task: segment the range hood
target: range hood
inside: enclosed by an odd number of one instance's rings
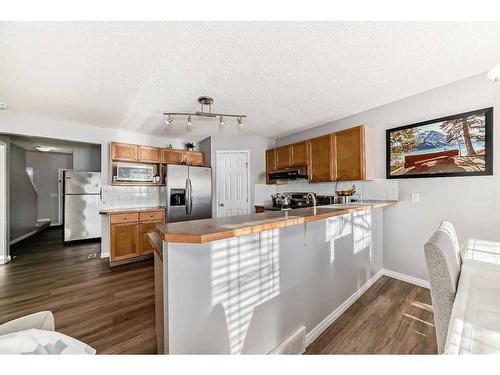
[[[308,178],[307,174],[304,174],[302,170],[299,168],[289,168],[291,169],[286,169],[274,171],[269,173],[269,180],[276,180],[291,179],[291,180],[299,178],[307,179]]]

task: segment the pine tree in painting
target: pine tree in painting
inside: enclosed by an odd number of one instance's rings
[[[440,125],[440,129],[446,133],[446,141],[449,143],[459,143],[462,139],[465,144],[468,156],[473,156],[477,155],[472,143],[474,140],[479,141],[485,141],[485,114],[483,113],[445,121]]]

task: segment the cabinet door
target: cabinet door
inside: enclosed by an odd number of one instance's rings
[[[334,133],[336,148],[337,177],[343,176],[342,180],[361,180],[365,179],[365,160],[364,137],[364,125],[352,128]]]
[[[181,150],[167,149],[163,149],[162,152],[162,163],[169,164],[181,164],[185,162],[185,152]]]
[[[111,160],[128,161],[137,161],[139,154],[139,150],[138,152],[139,147],[138,145],[118,143],[113,142],[111,145]]]
[[[134,222],[136,223],[111,224],[111,261],[117,261],[135,257],[140,255],[139,230],[139,222]]]
[[[266,184],[276,184],[276,180],[269,180],[269,172],[276,170],[276,149],[266,150]]]
[[[288,146],[284,146],[276,148],[276,165],[277,169],[290,167],[291,163],[291,145],[286,145]]]
[[[140,235],[141,241],[140,239],[141,244],[140,255],[146,255],[154,252],[154,248],[151,244],[149,240],[148,233],[155,230],[155,227],[160,224],[162,224],[165,222],[162,220],[158,220],[154,221],[144,221],[140,223]]]
[[[335,146],[334,137],[330,134],[309,140],[309,182],[320,182],[331,181],[333,178],[335,170],[334,155],[335,155],[333,151]]]
[[[139,160],[143,162],[145,162],[160,163],[161,155],[160,148],[147,146],[141,146],[143,145],[139,146]]]
[[[308,143],[306,141],[297,143],[291,145],[291,165],[294,166],[298,166],[307,165],[308,163],[308,146],[307,148]]]
[[[200,152],[186,152],[186,163],[189,165],[199,166],[203,166],[204,164],[204,154]]]

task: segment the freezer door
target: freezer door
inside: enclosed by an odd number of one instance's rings
[[[97,238],[101,238],[101,219],[99,213],[99,195],[65,195],[64,210],[64,242],[70,241]]]
[[[211,168],[205,167],[189,167],[189,179],[190,183],[187,190],[191,193],[187,200],[189,205],[189,220],[203,219],[212,217],[212,178],[211,174],[212,172]]]
[[[92,172],[70,171],[65,171],[64,176],[64,194],[100,194],[101,184],[101,172]]]
[[[188,217],[186,201],[186,190],[188,178],[188,167],[183,165],[167,165],[166,169],[166,179],[167,195],[166,199],[167,203],[167,222],[172,222],[187,221]]]

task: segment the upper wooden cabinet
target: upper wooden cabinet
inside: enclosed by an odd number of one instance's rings
[[[139,147],[138,145],[119,143],[111,142],[111,159],[119,161],[138,161],[139,157]]]
[[[165,164],[183,164],[199,166],[204,166],[204,154],[201,152],[186,151],[182,150],[170,149],[162,149],[162,155],[161,162]]]
[[[290,146],[291,150],[291,161],[290,165],[293,166],[298,166],[307,165],[308,163],[308,142],[306,141],[302,141],[304,142],[300,142],[293,144]]]
[[[333,180],[335,173],[334,151],[335,147],[335,138],[330,134],[311,139],[308,141],[309,145],[309,182],[325,182]]]
[[[335,150],[336,170],[336,178],[342,178],[342,180],[364,180],[373,177],[373,162],[371,152],[371,137],[370,130],[363,125],[340,131],[333,134],[336,146]]]
[[[162,163],[169,164],[180,164],[184,163],[184,153],[182,150],[168,149],[162,149]]]
[[[276,168],[278,169],[290,167],[292,158],[291,147],[290,145],[286,145],[288,146],[284,146],[276,148]]]
[[[276,170],[276,149],[266,150],[266,172],[270,172]]]
[[[139,148],[139,160],[143,162],[160,163],[161,161],[161,149],[157,147],[144,146],[140,145]]]
[[[204,154],[200,152],[193,152],[188,151],[186,152],[185,153],[186,157],[185,155],[186,164],[191,165],[199,166],[203,166],[204,164]]]

